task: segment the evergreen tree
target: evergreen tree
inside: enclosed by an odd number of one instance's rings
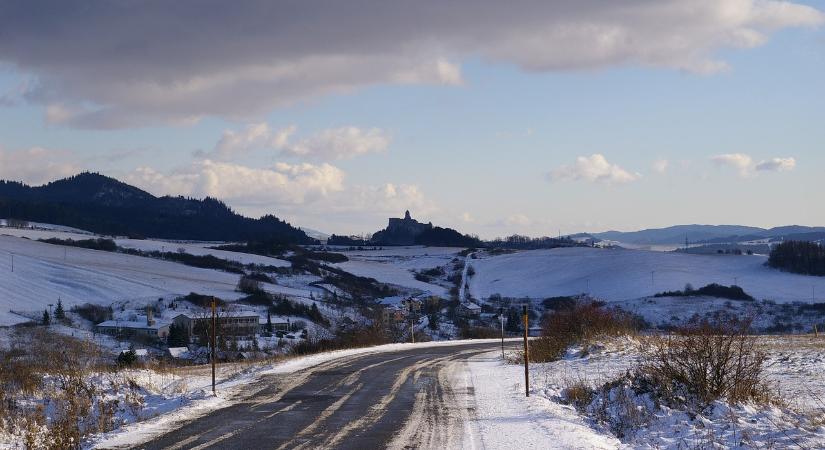
[[[505,330],[509,332],[518,332],[522,330],[522,326],[521,323],[522,319],[519,313],[516,309],[512,308],[507,311],[507,318],[505,326]]]
[[[49,326],[51,321],[50,316],[48,312],[48,310],[44,310],[44,312],[42,318],[42,324],[46,326]]]
[[[432,330],[438,330],[439,324],[439,316],[437,312],[433,312],[429,314],[429,328]]]
[[[64,309],[62,303],[61,299],[59,297],[56,308],[54,312],[55,319],[59,321],[65,321],[66,318]]]
[[[267,311],[267,318],[266,327],[266,331],[271,334],[273,331],[273,325],[271,319],[271,315],[270,311]]]
[[[137,360],[137,355],[133,345],[130,345],[128,351],[122,352],[118,355],[117,360],[117,364],[121,366],[130,366],[134,364]]]
[[[324,321],[323,315],[321,313],[318,308],[316,303],[313,303],[310,310],[309,317],[309,318],[318,323],[323,323]]]
[[[179,326],[175,324],[171,324],[169,334],[167,340],[169,347],[184,347],[188,346],[189,342],[189,334],[187,329],[183,325]]]

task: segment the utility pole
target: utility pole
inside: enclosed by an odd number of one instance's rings
[[[13,274],[14,270],[14,255],[15,254],[11,253],[11,271]]]
[[[524,356],[525,378],[525,389],[526,397],[530,397],[529,380],[529,351],[528,344],[529,322],[527,307],[525,304],[523,307],[524,341]]]
[[[216,395],[215,379],[216,377],[216,326],[217,323],[216,316],[216,302],[214,296],[211,304],[212,320],[211,359],[212,381],[212,387],[213,395]]]

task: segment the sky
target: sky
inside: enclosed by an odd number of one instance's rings
[[[0,178],[40,184],[85,170],[100,172],[159,195],[213,196],[245,215],[274,214],[296,225],[337,234],[372,233],[409,208],[414,218],[488,238],[516,233],[535,236],[660,227],[677,224],[825,225],[820,193],[825,187],[825,1],[719,0],[432,1],[390,2],[381,0],[323,1],[118,1],[6,0],[0,8]]]

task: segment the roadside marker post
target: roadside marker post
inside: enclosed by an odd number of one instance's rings
[[[505,357],[504,348],[504,323],[503,308],[500,308],[499,313],[499,317],[501,329],[501,343],[502,359],[506,358]]]
[[[415,322],[413,304],[411,300],[409,306],[410,323],[411,339],[411,343],[415,344]]]
[[[212,321],[212,337],[211,341],[212,346],[211,353],[211,361],[212,389],[213,395],[216,395],[215,379],[216,377],[216,323],[216,302],[214,296],[211,303]]]
[[[524,356],[525,378],[525,389],[526,397],[530,397],[529,378],[529,352],[528,343],[529,323],[529,319],[526,305],[524,305],[523,308],[524,340]]]

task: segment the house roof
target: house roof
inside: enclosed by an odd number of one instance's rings
[[[136,320],[132,321],[126,320],[110,320],[102,322],[96,325],[96,327],[124,328],[135,329],[144,329],[157,330],[169,326],[171,323],[163,322],[156,322],[152,325],[148,325],[146,319],[142,320]]]
[[[474,303],[469,302],[465,303],[462,303],[462,306],[468,309],[473,310],[481,310],[481,307]]]
[[[219,313],[218,316],[219,319],[224,318],[251,318],[255,317],[260,318],[259,314],[255,312],[228,312],[224,311]],[[211,315],[208,316],[196,315],[192,313],[182,313],[174,316],[173,320],[178,318],[182,316],[191,319],[202,319],[211,318]]]
[[[185,354],[189,352],[189,349],[186,347],[170,347],[169,346],[168,351],[171,357],[178,358]]]

